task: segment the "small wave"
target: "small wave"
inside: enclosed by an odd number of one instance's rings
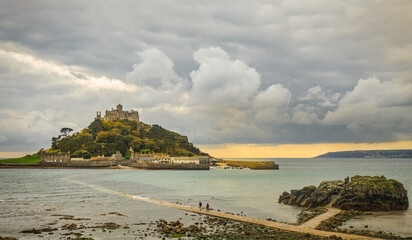
[[[147,200],[151,198],[147,198],[140,196],[133,196],[133,199],[142,200]]]

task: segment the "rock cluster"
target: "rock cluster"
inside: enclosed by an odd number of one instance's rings
[[[377,176],[373,177],[367,176],[354,176],[347,185],[342,181],[323,181],[317,188],[312,185],[299,190],[291,190],[291,193],[285,192],[277,199],[281,203],[303,207],[313,207],[324,206],[332,202],[332,206],[346,210],[350,209],[368,211],[379,211],[402,210],[407,209],[409,205],[407,193],[401,182],[391,179],[387,179],[383,176]]]
[[[184,227],[182,223],[181,224],[179,220],[175,221],[171,221],[169,224],[166,220],[162,219],[159,219],[157,226],[158,227],[158,231],[164,234],[182,234],[195,235],[196,233],[203,232],[205,231],[205,227],[198,227],[194,225],[190,225],[189,227]]]
[[[344,182],[339,180],[335,181],[322,181],[318,188],[312,185],[299,190],[291,190],[291,193],[285,192],[280,196],[278,201],[281,203],[303,207],[314,208],[320,206],[324,206],[330,202],[333,195],[337,195],[341,192],[344,187]]]

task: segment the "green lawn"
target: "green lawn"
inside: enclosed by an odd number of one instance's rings
[[[25,156],[27,157],[16,158],[6,159],[0,160],[0,162],[15,163],[39,163],[40,161],[40,156],[28,156],[30,157]]]

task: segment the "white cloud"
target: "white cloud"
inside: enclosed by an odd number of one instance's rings
[[[175,71],[173,61],[165,53],[158,49],[154,48],[152,48],[139,52],[138,54],[142,62],[133,65],[133,70],[125,75],[128,83],[136,84],[139,88],[139,90],[134,97],[139,101],[139,107],[154,107],[158,105],[171,104],[180,105],[185,103],[189,97],[187,92],[190,85],[188,80],[178,75]]]
[[[274,84],[267,88],[266,90],[259,92],[254,101],[254,107],[256,112],[255,119],[258,123],[264,123],[275,124],[282,123],[288,121],[290,117],[289,114],[288,109],[292,96],[289,90],[283,86],[279,84]]]
[[[59,130],[64,127],[69,127],[79,131],[81,128],[78,124],[71,119],[69,117],[64,111],[57,111],[50,109],[43,111],[32,111],[24,113],[13,110],[1,109],[0,114],[2,117],[0,119],[0,131],[2,134],[2,138],[4,146],[0,150],[5,150],[9,149],[16,150],[15,147],[23,146],[28,144],[36,146],[37,148],[50,146],[51,137],[59,135]]]
[[[259,93],[256,97],[255,101],[255,106],[259,108],[262,107],[285,106],[286,106],[290,103],[292,96],[289,90],[284,87],[283,85],[279,84],[273,84],[265,90]]]
[[[126,78],[129,82],[134,83],[140,86],[147,86],[156,89],[165,91],[174,89],[177,87],[184,89],[188,87],[188,81],[177,74],[174,69],[174,63],[165,53],[158,49],[154,48],[149,49],[145,50],[138,53],[139,57],[141,58],[142,62],[133,65],[133,71],[127,73]]]
[[[257,91],[260,84],[260,76],[255,69],[238,60],[231,60],[226,52],[218,47],[212,47],[210,48],[202,48],[194,52],[193,56],[195,60],[199,65],[199,69],[191,72],[190,75],[193,86],[191,93],[191,98],[194,104],[214,106],[220,108],[229,107],[240,108],[250,106],[251,99]]]
[[[392,136],[410,136],[412,129],[412,83],[392,81],[388,81],[382,82],[374,77],[365,79],[361,79],[352,91],[347,92],[338,103],[337,110],[329,111],[322,122],[328,125],[346,125],[351,131],[365,133],[366,129],[368,134],[374,135],[383,132]]]
[[[310,102],[320,107],[334,107],[337,105],[337,101],[340,99],[341,95],[340,93],[333,93],[332,91],[328,90],[325,91],[320,85],[313,87],[308,90],[306,95],[299,100],[301,100],[306,102]]]
[[[104,76],[100,77],[95,77],[84,72],[79,72],[86,69],[73,66],[66,66],[49,61],[37,58],[31,55],[2,49],[0,44],[0,55],[2,67],[7,67],[9,72],[13,72],[13,75],[31,79],[30,84],[42,85],[45,84],[57,85],[61,84],[68,85],[76,85],[80,87],[86,88],[91,91],[107,90],[116,91],[136,91],[136,86],[122,82],[121,80],[115,79],[110,79]],[[33,78],[38,81],[33,82]]]
[[[319,121],[319,117],[317,113],[316,112],[317,108],[313,106],[302,104],[298,104],[293,110],[292,122],[300,124],[303,124],[308,125],[313,123]]]
[[[297,105],[293,109],[292,122],[300,124],[309,125],[313,123],[319,123],[324,116],[328,110],[333,109],[337,106],[337,103],[341,97],[341,93],[335,93],[329,90],[324,90],[321,86],[317,85],[317,86],[310,88],[304,96],[297,99]]]

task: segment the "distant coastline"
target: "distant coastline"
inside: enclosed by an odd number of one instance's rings
[[[320,155],[314,158],[412,158],[412,149],[401,149],[399,150],[366,150],[348,151],[330,152]]]

